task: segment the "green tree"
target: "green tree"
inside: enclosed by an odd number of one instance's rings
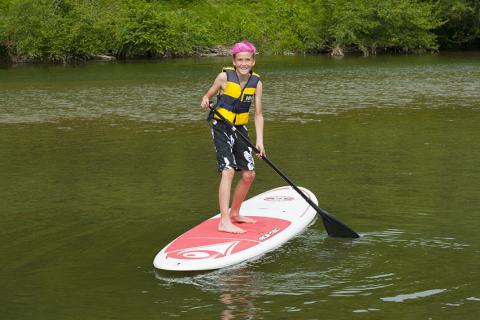
[[[7,57],[8,53],[8,35],[7,37],[8,32],[7,32],[9,12],[8,12],[11,4],[11,0],[0,0],[0,59],[5,58]]]
[[[310,22],[313,20],[312,12],[309,6],[304,3],[297,1],[292,1],[271,0],[263,2],[264,8],[266,14],[262,22],[265,25],[263,34],[268,36],[264,38],[264,45],[272,47],[271,52],[281,54],[292,52],[305,52],[315,47],[315,43],[319,40]]]
[[[136,1],[127,5],[124,13],[122,26],[120,30],[118,42],[119,46],[117,54],[123,57],[136,56],[161,57],[166,56],[187,55],[192,53],[197,46],[201,46],[203,42],[208,42],[207,38],[203,36],[206,30],[196,17],[189,14],[187,10],[180,8],[175,10],[159,2],[140,2]]]
[[[338,55],[349,49],[359,50],[366,54],[374,54],[378,51],[391,51],[412,52],[438,49],[439,42],[444,47],[478,46],[480,37],[480,0],[296,0],[292,1],[270,0],[245,2],[240,0],[223,1],[213,0],[46,0],[0,0],[0,54],[32,59],[66,61],[78,59],[86,59],[96,54],[111,54],[120,57],[159,57],[191,55],[218,46],[230,46],[233,42],[247,38],[254,42],[262,53],[278,54],[332,51]]]
[[[438,2],[438,6],[442,18],[445,22],[444,25],[436,30],[439,37],[439,41],[442,46],[447,48],[470,47],[480,48],[480,0],[443,0]]]
[[[118,26],[118,18],[110,12],[117,12],[116,5],[105,1],[86,0],[81,2],[70,0],[58,0],[54,1],[40,0],[18,0],[13,2],[10,11],[10,24],[8,28],[8,36],[15,41],[16,49],[18,55],[36,59],[66,61],[73,59],[83,59],[94,53],[107,52],[115,45],[115,31]]]
[[[419,2],[411,0],[370,0],[322,0],[316,2],[315,8],[318,13],[317,28],[322,36],[326,41],[326,46],[335,49],[340,55],[344,48],[353,47],[360,49],[364,54],[375,53],[377,48],[388,49],[400,48],[405,51],[420,49],[436,49],[437,45],[432,30],[440,25],[440,21],[437,17],[433,5],[427,2]]]

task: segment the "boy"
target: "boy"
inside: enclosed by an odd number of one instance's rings
[[[256,132],[256,147],[259,151],[258,156],[266,156],[263,144],[263,134],[264,122],[261,102],[263,87],[258,74],[252,72],[255,61],[256,48],[249,41],[242,41],[234,45],[231,50],[233,67],[224,68],[202,99],[201,106],[204,110],[208,110],[211,97],[218,93],[216,106],[216,110],[220,113],[229,121],[235,125],[238,130],[248,136],[246,125],[248,121],[249,109],[253,101],[255,105],[254,119]],[[216,115],[212,115],[212,134],[217,156],[218,169],[221,174],[221,179],[219,189],[219,202],[221,217],[218,230],[223,232],[242,233],[247,232],[233,223],[255,223],[255,220],[240,215],[239,210],[255,177],[254,164],[252,154],[253,150]],[[241,171],[241,176],[234,193],[231,209],[229,209],[231,187],[235,171]]]

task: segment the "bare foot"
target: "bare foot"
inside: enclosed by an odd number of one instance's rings
[[[231,218],[232,222],[243,223],[256,223],[256,220],[243,216],[240,215],[236,216],[232,216]]]
[[[218,227],[218,230],[222,232],[237,233],[239,234],[244,233],[247,231],[236,226],[231,222],[229,221],[225,221],[221,220]]]

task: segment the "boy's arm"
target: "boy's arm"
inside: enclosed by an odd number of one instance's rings
[[[226,83],[227,79],[226,73],[225,72],[221,72],[217,77],[214,82],[213,84],[207,92],[202,98],[201,106],[204,110],[208,110],[209,108],[209,102],[212,97],[221,89],[223,89]]]
[[[255,111],[254,118],[256,134],[256,147],[260,152],[257,156],[265,156],[265,150],[263,142],[264,121],[263,114],[262,103],[263,85],[261,81],[259,81],[256,88],[255,97]]]

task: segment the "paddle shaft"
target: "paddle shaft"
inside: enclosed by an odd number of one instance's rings
[[[309,204],[319,212],[325,214],[323,209],[319,207],[299,188],[281,171],[264,155],[260,157],[285,181],[298,193],[303,197],[308,204]],[[216,114],[229,126],[231,130],[240,136],[257,154],[260,152],[242,132],[238,131],[234,125],[224,119],[223,115],[222,115],[215,110]]]
[[[260,157],[285,181],[310,205],[320,214],[323,220],[325,226],[330,236],[338,237],[357,238],[360,236],[357,233],[347,226],[340,221],[333,217],[325,210],[321,208],[316,204],[281,171],[264,155]],[[248,137],[241,132],[237,130],[235,126],[213,107],[209,105],[209,107],[230,129],[241,137],[247,145],[253,149],[257,154],[261,152],[252,144]],[[333,223],[335,226],[331,228],[328,225]],[[337,231],[340,226],[340,231]]]

